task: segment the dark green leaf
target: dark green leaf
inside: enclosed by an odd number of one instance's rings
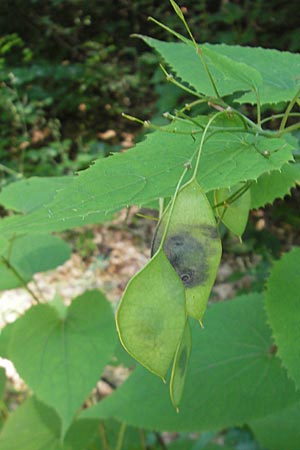
[[[34,396],[26,400],[9,418],[4,427],[0,435],[0,447],[6,450],[77,450],[86,450],[87,446],[92,440],[99,426],[98,421],[92,420],[80,420],[73,422],[67,434],[64,444],[61,441],[61,424],[59,419],[54,410],[36,399]]]
[[[41,178],[37,177],[33,177],[12,183],[0,192],[0,204],[4,206],[6,209],[26,213],[31,212],[40,207],[42,207],[53,199],[59,190],[65,187],[72,182],[72,178],[64,176],[65,177],[45,177]]]
[[[300,421],[300,403],[295,403],[287,408],[259,420],[251,421],[250,425],[262,447],[271,450],[300,450],[300,429],[299,425]]]
[[[97,382],[105,365],[108,361],[115,345],[115,332],[114,321],[111,307],[101,293],[97,291],[90,291],[75,299],[69,308],[65,319],[60,318],[56,310],[48,304],[42,304],[31,308],[17,322],[9,346],[9,355],[20,375],[34,391],[37,397],[53,407],[61,417],[63,425],[63,433],[68,428],[75,413]]]
[[[284,254],[280,261],[275,262],[270,276],[268,281],[266,299],[266,306],[268,317],[278,349],[278,353],[289,374],[295,382],[300,389],[300,299],[299,295],[300,289],[300,248],[294,248],[288,253]]]
[[[8,236],[28,232],[42,232],[56,231],[106,220],[111,214],[128,205],[143,205],[162,197],[172,196],[185,163],[198,151],[200,135],[195,135],[196,141],[191,133],[198,128],[193,124],[180,122],[175,127],[179,131],[190,134],[172,134],[158,131],[148,135],[145,140],[124,154],[116,154],[108,158],[98,160],[95,164],[72,179],[66,188],[60,190],[51,202],[23,217],[14,217],[3,219],[0,224],[0,236]],[[220,188],[229,187],[241,181],[257,179],[261,174],[278,169],[292,158],[292,147],[282,139],[271,139],[238,132],[214,133],[207,141],[203,150],[199,173],[197,178],[199,183],[205,192]],[[261,155],[265,149],[271,153],[268,159]],[[166,130],[173,131],[175,125],[169,125]],[[206,123],[207,118],[199,118],[200,123]],[[234,170],[232,170],[232,161],[234,161]]]
[[[70,246],[63,240],[56,236],[41,234],[31,235],[19,236],[9,241],[0,238],[0,290],[10,289],[21,286],[31,280],[33,275],[38,272],[42,272],[53,269],[62,264],[70,257],[71,251]]]
[[[264,311],[262,294],[253,294],[211,306],[207,311],[204,330],[195,322],[192,330],[193,346],[183,399],[180,408],[180,413],[176,414],[171,404],[166,386],[142,368],[138,368],[124,385],[108,398],[82,414],[87,417],[94,418],[113,416],[132,425],[158,430],[183,431],[199,431],[216,429],[243,423],[266,415],[279,410],[297,401],[300,397],[295,391],[294,383],[288,379],[286,372],[281,366],[279,359],[272,353],[273,346]]]
[[[300,163],[291,163],[289,164],[284,164],[280,170],[276,170],[262,175],[258,178],[257,182],[254,182],[251,187],[251,208],[256,209],[264,206],[269,203],[273,203],[274,199],[284,198],[285,195],[289,195],[292,187],[300,184]]]
[[[0,403],[1,403],[4,392],[6,380],[6,376],[4,368],[0,367]]]

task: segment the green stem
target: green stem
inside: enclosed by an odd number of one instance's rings
[[[22,178],[23,176],[23,174],[18,172],[14,170],[9,168],[2,164],[0,164],[0,170],[14,176],[18,178]]]
[[[291,132],[300,129],[300,124],[299,122],[295,124],[283,129],[283,130],[277,132],[275,136],[276,137],[281,137],[283,135]]]
[[[299,98],[300,90],[300,88],[296,93],[295,95],[290,102],[285,112],[280,125],[279,129],[280,131],[284,129],[285,129],[286,124],[289,117],[289,114],[294,106],[297,102]]]
[[[251,181],[252,182],[248,182],[243,186],[236,191],[231,195],[221,202],[217,204],[214,204],[213,209],[215,209],[221,206],[224,206],[224,204],[231,204],[233,203],[241,197],[251,186],[253,182]]]
[[[263,124],[270,121],[284,117],[285,113],[280,113],[282,114],[275,114],[266,118],[261,121],[261,124]],[[300,113],[291,113],[290,112],[289,117],[300,117]]]
[[[145,121],[143,121],[143,120],[127,114],[126,113],[122,113],[121,116],[131,121],[136,122],[142,125],[145,125]]]
[[[255,93],[257,105],[257,125],[260,129],[261,127],[261,111],[260,100],[259,95],[257,89],[254,90]]]
[[[115,450],[121,450],[123,445],[124,436],[126,428],[126,424],[127,423],[123,422],[120,427],[119,433],[118,436],[117,444]]]
[[[164,229],[163,235],[157,252],[159,252],[163,248],[169,227],[176,200],[178,193],[179,190],[183,180],[187,172],[190,168],[191,161],[189,161],[185,164],[185,168],[177,184],[171,203],[171,205],[166,225]]]
[[[101,440],[101,442],[103,450],[110,450],[109,446],[107,441],[105,428],[102,422],[100,422],[99,425],[99,432]]]
[[[206,73],[210,81],[216,96],[218,99],[221,98],[217,89],[215,82],[211,73],[209,69],[205,59],[202,52],[202,50],[196,43],[196,52],[200,59],[202,63]]]
[[[204,130],[202,135],[200,144],[198,152],[195,166],[194,171],[192,177],[190,181],[191,181],[195,180],[199,165],[201,155],[205,140],[206,135],[209,129],[212,122],[218,117],[223,114],[224,114],[224,111],[220,111],[222,112],[217,113],[212,117],[211,117],[206,126]]]
[[[6,258],[2,255],[1,257],[2,261],[5,265],[16,277],[20,282],[21,284],[33,298],[38,304],[41,303],[39,299],[36,295],[27,284],[25,280],[13,266],[7,258]]]
[[[190,94],[202,99],[203,99],[203,95],[198,93],[198,92],[188,88],[188,87],[176,80],[173,75],[167,72],[167,71],[161,63],[160,66],[160,67],[166,77],[166,79],[169,83],[170,82],[176,86]]]
[[[188,111],[192,109],[193,107],[198,105],[199,104],[206,103],[208,100],[208,98],[206,97],[203,98],[198,100],[196,100],[190,103],[186,104],[185,105],[180,111],[181,112]]]
[[[167,31],[171,34],[173,35],[186,44],[191,45],[192,45],[190,41],[180,34],[170,28],[152,17],[148,17],[148,20],[154,23]]]
[[[185,121],[188,121],[192,123],[198,127],[203,130],[205,129],[205,126],[193,118],[184,113],[180,111],[177,111],[176,114],[178,115],[174,116],[173,117],[174,121],[175,120],[179,118],[186,119]]]

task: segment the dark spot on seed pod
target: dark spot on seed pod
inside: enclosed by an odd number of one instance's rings
[[[208,268],[206,251],[203,245],[197,240],[185,232],[180,232],[182,233],[167,237],[164,246],[164,251],[170,262],[181,279],[186,288],[190,288],[204,283],[208,277]]]
[[[185,371],[187,360],[187,347],[185,346],[182,350],[178,363],[178,366],[180,370],[180,376],[183,377]]]
[[[209,225],[200,225],[201,230],[203,234],[212,239],[216,239],[219,237],[218,232],[216,227]]]

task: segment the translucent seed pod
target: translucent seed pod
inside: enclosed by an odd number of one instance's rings
[[[169,226],[163,248],[164,252],[179,276],[185,288],[187,314],[201,322],[220,262],[222,249],[221,242],[216,225],[214,214],[206,196],[195,179],[186,184],[180,189],[176,198]],[[152,245],[152,256],[158,250],[166,223],[167,223],[170,206],[169,204],[157,226]]]
[[[250,189],[248,189],[239,196],[238,194],[241,187],[239,184],[232,187],[216,190],[214,196],[214,202],[216,206],[216,211],[217,215],[227,228],[239,237],[241,237],[246,227],[248,221],[249,211],[251,207],[251,196]]]

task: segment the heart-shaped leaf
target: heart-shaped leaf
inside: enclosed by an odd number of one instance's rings
[[[265,314],[262,294],[256,293],[212,305],[206,313],[205,329],[201,330],[196,322],[192,321],[192,331],[193,345],[184,393],[180,406],[180,413],[177,415],[171,404],[166,386],[142,368],[138,368],[116,392],[96,405],[82,413],[82,417],[97,418],[114,417],[131,425],[157,430],[182,431],[206,431],[246,423],[283,409],[300,399],[300,393],[296,391],[294,383],[289,379],[274,351],[273,343]]]
[[[270,324],[272,328],[275,340],[278,347],[278,353],[284,365],[295,382],[298,388],[300,388],[300,299],[299,295],[300,289],[300,248],[295,248],[283,256],[281,260],[275,263],[268,281],[268,285],[266,299],[266,308]]]
[[[98,291],[90,291],[75,299],[67,310],[64,319],[59,315],[56,309],[48,304],[42,304],[32,307],[16,322],[10,342],[9,349],[9,355],[20,375],[33,390],[39,399],[52,406],[62,418],[63,434],[70,424],[77,410],[95,385],[112,353],[115,345],[115,330],[112,309],[102,294]]]
[[[34,397],[30,397],[10,416],[0,434],[0,448],[4,450],[14,450],[18,449],[27,450],[86,450],[87,446],[93,438],[99,426],[98,420],[76,420],[71,426],[64,441],[61,440],[61,424],[59,418],[53,409],[40,402]]]

